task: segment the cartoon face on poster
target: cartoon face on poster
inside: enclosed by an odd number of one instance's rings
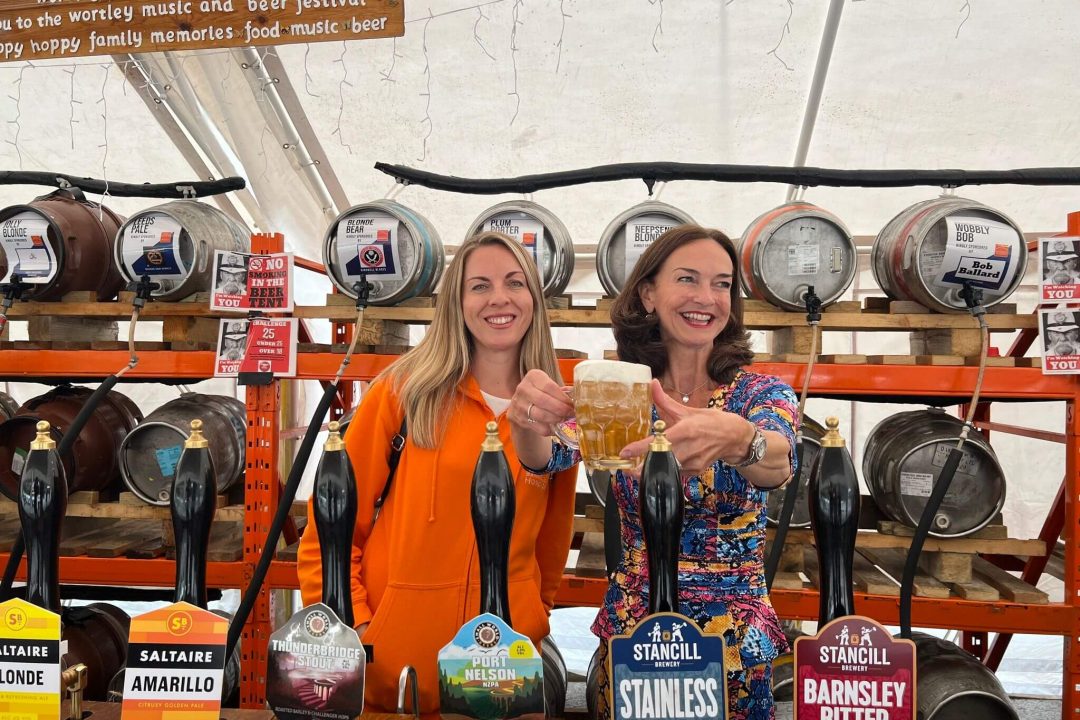
[[[218,344],[215,360],[215,377],[236,377],[239,371],[240,363],[244,355],[248,339],[249,319],[221,319],[219,326]]]
[[[1080,237],[1053,237],[1039,239],[1040,296],[1042,301],[1047,302],[1080,300]]]
[[[1043,366],[1043,374],[1080,374],[1080,313],[1072,309],[1040,309],[1040,334],[1042,342]]]
[[[248,254],[223,251],[216,251],[214,265],[214,278],[211,296],[211,309],[240,309],[245,306],[248,293]]]

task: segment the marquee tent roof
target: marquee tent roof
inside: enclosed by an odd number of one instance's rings
[[[847,169],[944,168],[985,169],[1080,165],[1080,145],[1074,142],[1080,116],[1080,85],[1075,80],[1080,6],[1070,0],[947,2],[899,0],[850,0],[830,25],[829,2],[801,0],[678,2],[659,0],[407,0],[404,38],[0,65],[0,153],[2,169],[46,170],[135,182],[157,182],[237,174],[249,180],[249,191],[231,196],[230,204],[256,229],[282,231],[299,254],[318,260],[321,236],[334,217],[348,205],[385,196],[393,181],[372,168],[376,160],[469,177],[501,177],[619,162],[660,161],[793,165],[802,138],[807,165]],[[672,182],[662,196],[700,221],[737,235],[757,215],[785,200],[786,185]],[[610,218],[647,196],[640,181],[623,181],[544,191],[534,197],[563,219],[579,248],[595,244]],[[900,209],[941,192],[936,187],[898,189],[810,188],[805,197],[842,217],[856,235],[873,235]],[[959,192],[1010,214],[1026,232],[1062,230],[1066,213],[1080,208],[1076,188],[1006,186],[962,188]],[[430,219],[448,245],[458,244],[475,215],[504,197],[468,196],[409,186],[398,198]],[[37,188],[0,187],[2,203],[25,202]],[[155,203],[146,200],[110,199],[116,210],[129,213]],[[598,289],[592,274],[575,280],[574,290]],[[807,104],[817,76],[821,105]]]

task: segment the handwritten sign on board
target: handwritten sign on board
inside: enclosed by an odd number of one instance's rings
[[[53,0],[49,2],[0,2],[0,62],[4,62],[174,50],[186,50],[395,37],[404,35],[404,0],[108,0]]]

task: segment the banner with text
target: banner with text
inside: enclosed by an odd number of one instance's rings
[[[404,35],[404,0],[131,0],[52,0],[36,2],[7,2],[0,4],[0,62],[22,61],[84,56],[203,49],[397,37]]]

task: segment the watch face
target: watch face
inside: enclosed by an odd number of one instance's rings
[[[755,461],[761,460],[765,456],[767,442],[766,438],[759,428],[756,433],[754,440],[752,444]]]

